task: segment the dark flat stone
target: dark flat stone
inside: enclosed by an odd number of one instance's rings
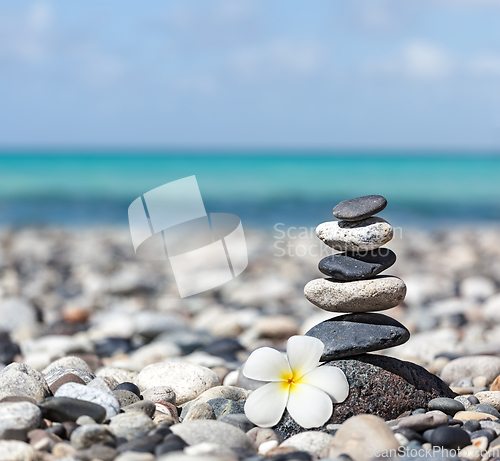
[[[47,419],[57,422],[76,421],[79,416],[86,415],[91,417],[98,423],[102,423],[106,418],[106,410],[101,406],[91,402],[65,397],[50,397],[37,404],[42,408]]]
[[[333,360],[340,358],[358,355],[400,345],[409,340],[410,332],[401,323],[385,315],[376,313],[354,313],[338,316],[320,323],[309,330],[305,335],[314,337],[322,341],[325,346],[321,361]]]
[[[345,374],[350,387],[349,397],[343,402],[334,405],[333,414],[324,426],[313,430],[320,430],[328,433],[327,424],[341,424],[351,416],[362,414],[373,414],[387,420],[395,419],[404,412],[420,408],[425,408],[431,399],[439,397],[455,397],[455,395],[441,379],[416,364],[399,360],[391,357],[372,354],[365,354],[358,357],[335,360],[327,363],[322,366],[335,366],[341,369]],[[286,411],[278,424],[273,428],[286,438],[306,430],[297,424]]]
[[[338,281],[349,281],[365,279],[374,277],[394,264],[396,260],[396,256],[394,252],[387,248],[379,248],[374,250],[359,253],[345,252],[326,257],[321,260],[318,265],[318,269],[324,274]]]
[[[464,430],[460,428],[454,427],[445,426],[441,426],[433,430],[431,437],[431,441],[432,445],[445,448],[452,449],[458,449],[467,446],[471,443],[469,434]]]
[[[428,405],[429,410],[439,410],[449,415],[453,416],[459,411],[465,411],[465,408],[462,403],[456,400],[448,398],[438,398],[430,401]]]
[[[369,195],[346,200],[341,202],[333,208],[333,214],[336,218],[347,221],[356,221],[365,219],[382,211],[387,206],[387,200],[383,197],[379,195]]]

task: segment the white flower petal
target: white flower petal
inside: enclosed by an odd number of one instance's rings
[[[261,427],[270,427],[276,425],[282,416],[287,403],[289,393],[288,388],[288,383],[280,382],[271,382],[255,390],[247,399],[244,407],[245,413],[248,419],[255,424]]]
[[[287,344],[287,351],[288,361],[294,374],[294,378],[297,379],[315,368],[319,365],[321,356],[324,349],[324,344],[319,339],[307,336],[297,336],[289,337]]]
[[[251,379],[265,381],[282,381],[291,377],[291,372],[289,364],[283,355],[275,349],[267,347],[263,347],[254,351],[249,357],[243,368],[243,375]]]
[[[290,393],[286,407],[293,419],[302,427],[307,428],[319,427],[326,423],[332,414],[333,406],[331,398],[325,392],[314,386],[306,384],[295,384],[290,387]]]
[[[314,386],[324,391],[329,394],[336,404],[342,402],[349,396],[349,384],[343,371],[339,367],[326,366],[322,366],[311,371],[302,377],[300,381],[301,383]]]

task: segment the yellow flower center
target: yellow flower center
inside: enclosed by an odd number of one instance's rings
[[[292,372],[285,372],[281,375],[281,379],[283,390],[284,391],[290,391],[293,389],[293,385],[297,384],[301,384],[302,378],[301,374],[299,374],[292,370]]]

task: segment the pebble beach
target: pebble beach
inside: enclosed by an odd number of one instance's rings
[[[0,362],[5,366],[0,373],[0,460],[108,460],[133,461],[211,459],[238,460],[336,459],[366,461],[376,456],[411,459],[427,457],[480,461],[500,457],[500,246],[498,226],[469,226],[435,229],[394,227],[394,237],[387,245],[398,257],[386,273],[404,280],[407,292],[403,302],[382,312],[411,333],[398,330],[405,343],[352,357],[328,358],[347,375],[352,394],[321,430],[291,430],[286,415],[275,428],[258,428],[244,416],[244,401],[260,384],[242,376],[241,367],[253,350],[266,345],[283,350],[290,335],[303,335],[317,324],[343,314],[320,309],[304,297],[304,285],[325,275],[318,270],[319,259],[333,253],[308,229],[287,233],[244,228],[250,261],[245,273],[219,288],[181,300],[172,273],[165,263],[136,260],[126,227],[0,229]]]

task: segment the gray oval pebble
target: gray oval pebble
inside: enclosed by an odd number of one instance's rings
[[[387,201],[383,196],[377,195],[368,195],[342,201],[333,208],[333,214],[336,218],[347,221],[358,221],[369,217],[383,210],[387,206]]]
[[[464,405],[459,401],[454,399],[446,398],[436,398],[429,401],[428,406],[429,410],[439,410],[447,414],[452,416],[459,411],[465,411]]]

